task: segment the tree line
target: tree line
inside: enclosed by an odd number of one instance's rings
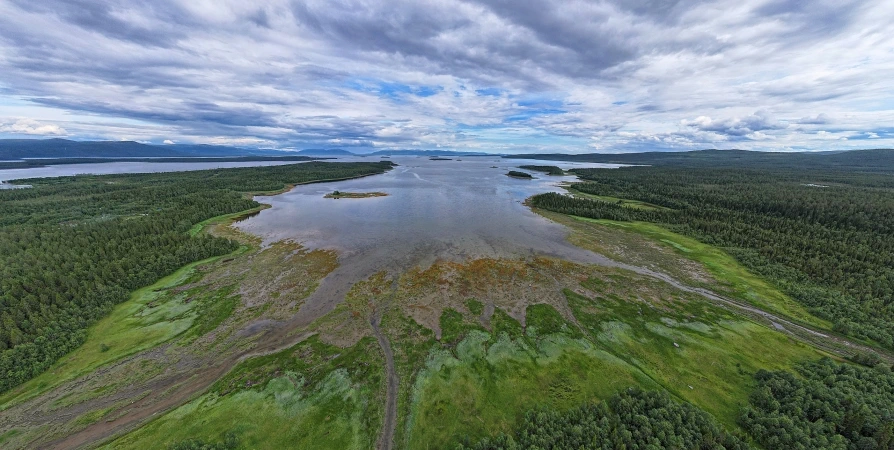
[[[550,175],[560,176],[565,174],[565,171],[560,168],[556,166],[542,165],[520,165],[519,168],[533,171],[544,172]]]
[[[894,377],[889,366],[881,364],[871,368],[836,363],[827,358],[809,362],[797,366],[797,375],[786,371],[769,372],[762,370],[755,375],[757,386],[750,397],[750,405],[746,407],[739,422],[764,448],[784,448],[796,450],[822,449],[841,450],[883,450],[894,449]]]
[[[689,404],[672,400],[666,392],[642,391],[635,387],[616,394],[603,402],[587,404],[564,412],[548,409],[535,410],[526,414],[522,423],[514,433],[483,439],[477,442],[458,445],[457,450],[557,450],[606,449],[649,450],[656,449],[745,450],[749,447],[739,438],[725,431],[712,416]]]
[[[816,315],[833,322],[835,330],[854,337],[874,341],[888,348],[894,348],[894,179],[889,175],[849,172],[734,169],[715,168],[707,169],[637,167],[616,169],[572,169],[583,181],[572,186],[575,190],[596,195],[638,200],[666,207],[670,210],[638,210],[602,201],[551,194],[537,195],[530,200],[533,206],[573,215],[598,219],[647,221],[662,224],[670,229],[724,249],[749,269],[769,279]]]
[[[245,193],[279,190],[290,184],[360,176],[384,172],[393,166],[390,162],[362,163],[332,163],[311,162],[303,164],[172,173],[66,177],[28,180],[32,189],[0,191],[0,309],[0,393],[41,373],[62,356],[84,342],[87,327],[110,312],[111,308],[129,298],[130,292],[152,283],[189,263],[231,252],[238,246],[235,242],[210,236],[191,237],[188,232],[195,224],[216,216],[238,212],[260,206]]]

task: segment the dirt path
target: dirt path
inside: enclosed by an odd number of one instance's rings
[[[393,443],[393,438],[396,426],[397,412],[397,394],[399,382],[394,365],[393,355],[389,341],[379,328],[381,317],[374,317],[370,322],[377,340],[385,356],[387,382],[386,389],[385,413],[383,423],[382,433],[379,439],[377,446],[378,450],[391,450]]]
[[[391,450],[393,445],[393,441],[397,418],[397,400],[399,384],[399,380],[395,370],[393,354],[389,340],[380,329],[381,319],[385,309],[387,309],[388,303],[377,308],[370,321],[374,334],[383,352],[385,359],[386,376],[387,380],[386,391],[385,411],[382,430],[377,446],[377,450]],[[395,278],[392,287],[392,292],[388,301],[389,305],[395,294],[397,289],[397,278]]]
[[[310,337],[312,333],[306,333],[283,342],[281,334],[276,336],[276,342],[265,345],[250,352],[228,358],[214,365],[204,367],[198,371],[181,372],[169,377],[157,379],[148,385],[139,386],[138,391],[165,392],[165,396],[148,395],[133,403],[118,414],[114,419],[97,422],[64,438],[39,445],[35,448],[65,449],[91,446],[135,428],[158,414],[167,412],[188,402],[205,392],[213,383],[225,375],[240,362],[250,358],[272,354],[288,348]]]
[[[617,262],[616,267],[661,280],[681,290],[697,294],[717,305],[741,314],[759,323],[763,323],[798,340],[838,356],[846,358],[852,356],[858,352],[877,354],[888,363],[894,363],[894,354],[882,349],[874,348],[825,331],[820,331],[804,324],[796,323],[788,319],[746,303],[719,295],[707,289],[691,287],[666,274],[652,270]]]

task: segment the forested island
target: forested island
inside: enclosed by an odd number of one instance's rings
[[[507,176],[515,178],[528,179],[529,179],[533,178],[531,174],[525,172],[515,171],[510,170],[507,174]]]
[[[541,165],[523,165],[518,168],[534,171],[543,172],[549,175],[558,176],[565,175],[565,171],[557,166]]]
[[[259,208],[250,193],[277,192],[295,184],[347,178],[381,173],[393,167],[391,162],[363,163],[334,163],[311,162],[294,165],[171,173],[70,177],[26,180],[34,188],[0,191],[0,308],[0,393],[39,374],[57,359],[83,343],[87,326],[108,313],[113,306],[128,299],[131,291],[149,284],[189,263],[233,251],[238,245],[230,240],[205,235],[193,236],[187,232],[196,224],[213,217]]]

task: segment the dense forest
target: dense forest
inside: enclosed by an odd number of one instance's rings
[[[516,158],[559,161],[624,164],[695,168],[731,168],[821,170],[845,170],[884,173],[894,173],[894,149],[873,149],[832,152],[806,152],[790,153],[735,150],[705,150],[682,152],[654,152],[611,154],[532,154],[505,156],[503,158]]]
[[[258,206],[246,193],[279,190],[290,184],[359,176],[384,172],[393,166],[390,162],[360,163],[332,163],[311,162],[291,165],[171,173],[68,177],[27,180],[34,188],[0,191],[0,315],[0,393],[42,372],[60,357],[82,343],[88,326],[108,313],[113,306],[128,299],[131,291],[151,283],[189,263],[231,252],[237,245],[228,240],[206,236],[191,237],[187,232],[193,225],[212,217],[247,210]]]
[[[15,161],[0,161],[0,169],[13,169],[42,167],[52,165],[87,164],[118,162],[151,162],[178,163],[201,162],[239,162],[272,161],[292,162],[307,161],[315,159],[307,156],[296,156],[245,156],[223,157],[164,157],[142,158],[53,158],[31,159]]]
[[[565,171],[560,168],[556,166],[542,165],[523,165],[518,167],[527,170],[535,171],[540,172],[544,172],[549,175],[560,176],[565,174]]]
[[[458,450],[534,450],[625,449],[629,450],[646,449],[748,449],[747,445],[738,438],[725,431],[711,416],[690,404],[674,401],[664,392],[647,392],[636,389],[630,389],[614,395],[604,402],[586,405],[564,412],[541,410],[528,412],[519,430],[509,435],[502,434],[494,438],[486,438],[477,443],[458,446]]]
[[[56,138],[49,139],[0,139],[0,160],[8,160],[28,158],[119,158],[142,157],[200,157],[267,155],[290,156],[288,152],[272,150],[240,148],[227,146],[200,144],[175,144],[155,145],[129,141],[78,141]]]
[[[545,193],[531,199],[533,206],[578,216],[616,220],[636,220],[660,223],[675,231],[723,248],[751,270],[771,280],[817,315],[833,322],[835,330],[854,337],[872,340],[888,348],[894,348],[894,177],[888,174],[869,174],[841,172],[739,169],[700,169],[649,167],[616,169],[572,169],[584,182],[573,184],[573,189],[588,194],[643,201],[670,209],[642,210],[597,200]]]
[[[802,364],[797,369],[799,376],[783,371],[774,372],[760,371],[755,376],[758,384],[740,420],[741,425],[765,448],[782,448],[798,450],[819,449],[862,450],[873,449],[886,450],[894,448],[894,377],[889,366],[878,365],[874,369],[836,363],[829,359]]]

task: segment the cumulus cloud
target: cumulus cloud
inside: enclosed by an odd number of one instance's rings
[[[832,119],[825,114],[821,113],[813,117],[807,116],[799,119],[794,122],[798,124],[817,125],[823,125],[832,123]]]
[[[28,118],[24,118],[6,122],[0,121],[0,133],[7,133],[15,135],[59,136],[67,134],[66,130],[54,124],[42,123],[36,120]]]
[[[716,133],[721,135],[738,137],[747,136],[758,136],[766,140],[766,134],[760,132],[771,130],[777,130],[786,128],[786,125],[772,119],[765,112],[758,112],[744,117],[715,120],[706,116],[700,116],[692,120],[682,120],[681,124],[686,127],[690,127],[702,131]]]
[[[390,0],[268,0],[255,2],[159,0],[148,3],[129,0],[12,0],[0,3],[0,115],[34,117],[51,125],[24,126],[34,134],[0,127],[0,137],[13,134],[212,143],[300,148],[327,145],[393,148],[463,148],[494,151],[569,151],[707,148],[727,144],[756,149],[825,148],[833,141],[816,139],[820,128],[854,137],[876,133],[875,145],[884,145],[892,135],[878,132],[894,119],[891,85],[894,4],[880,0],[815,1],[617,0]],[[26,110],[56,111],[51,122]]]

